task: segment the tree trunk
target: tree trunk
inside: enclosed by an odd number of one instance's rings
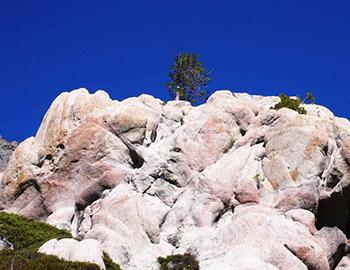
[[[180,91],[179,88],[176,92],[176,95],[175,100],[178,101],[180,100]]]

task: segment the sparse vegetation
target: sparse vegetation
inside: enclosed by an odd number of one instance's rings
[[[55,238],[59,239],[72,237],[68,231],[60,230],[50,225],[45,223],[32,220],[19,215],[0,212],[0,238],[5,238],[14,245],[14,249],[18,250],[22,250],[24,249],[32,251],[36,251],[40,246],[49,240]]]
[[[279,95],[280,99],[280,103],[275,104],[275,106],[271,108],[277,110],[283,108],[288,108],[293,110],[299,113],[300,114],[306,114],[307,112],[305,108],[301,106],[307,102],[313,104],[315,103],[315,99],[313,94],[309,92],[307,92],[305,97],[303,101],[297,96],[294,98],[287,96],[289,95],[283,94],[283,93]]]
[[[158,259],[159,265],[160,263],[160,270],[199,270],[199,264],[197,260],[193,255],[189,253],[186,253],[182,255],[171,255],[164,258],[160,257]]]
[[[90,263],[74,262],[67,261],[57,258],[59,257],[39,253],[26,250],[22,251],[6,250],[0,251],[0,269],[5,270],[41,270],[100,270],[100,267],[98,265]]]
[[[188,101],[192,103],[196,103],[201,100],[206,100],[208,94],[207,85],[211,81],[210,72],[207,71],[203,65],[198,59],[199,55],[192,53],[179,53],[175,58],[175,62],[173,66],[171,66],[171,71],[169,72],[170,82],[166,84],[170,94],[173,99],[180,100],[184,100]]]
[[[299,113],[300,114],[305,114],[307,113],[305,109],[301,105],[302,103],[299,97],[293,98],[290,97],[284,94],[280,94],[279,96],[280,98],[280,102],[276,104],[275,105],[272,109],[278,110],[282,108],[288,108],[293,110]]]
[[[306,96],[303,101],[302,103],[305,104],[307,102],[313,104],[315,104],[315,99],[314,95],[310,92],[308,92],[307,91]]]
[[[91,263],[74,262],[63,260],[55,256],[38,253],[37,251],[40,246],[49,240],[54,238],[59,239],[72,237],[70,233],[66,231],[58,229],[45,223],[36,221],[14,214],[0,212],[0,239],[5,239],[13,244],[13,250],[7,249],[0,251],[0,269],[5,270],[19,270],[23,269],[28,270],[101,270],[98,265]],[[114,263],[107,253],[104,253],[103,259],[107,270],[122,270],[118,265]]]

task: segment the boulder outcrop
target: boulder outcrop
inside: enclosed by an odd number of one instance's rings
[[[67,238],[65,239],[59,239],[61,240],[54,239],[50,240],[40,247],[41,248],[37,251],[48,255],[54,255],[62,259],[70,261],[88,262],[98,264],[102,270],[106,269],[103,259],[103,252],[98,241],[94,239],[85,239],[81,241],[78,241],[74,239]]]
[[[15,149],[18,144],[17,142],[8,142],[5,140],[0,136],[0,173],[4,170],[11,155]]]
[[[202,270],[222,269],[308,269],[329,270],[347,263],[346,246],[350,231],[349,208],[350,188],[350,121],[336,117],[327,109],[318,105],[303,105],[307,111],[306,116],[285,108],[276,111],[270,108],[279,101],[279,97],[266,97],[222,91],[215,92],[206,103],[196,107],[185,101],[171,101],[166,103],[149,95],[143,95],[121,101],[112,101],[104,90],[91,94],[84,88],[61,94],[51,105],[36,135],[22,142],[13,153],[3,174],[0,194],[3,208],[71,231],[73,235],[85,239],[92,239],[125,270],[158,270],[157,257],[175,254],[192,253],[198,260]],[[48,242],[41,249],[59,255],[60,242]],[[99,248],[88,249],[98,258]]]

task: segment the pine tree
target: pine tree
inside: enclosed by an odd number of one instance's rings
[[[201,101],[205,101],[208,95],[207,84],[211,81],[210,74],[212,72],[208,72],[200,61],[198,61],[198,55],[193,53],[179,53],[175,58],[175,62],[173,66],[171,66],[171,71],[169,72],[170,82],[166,84],[170,94],[173,99],[178,100],[185,100],[191,102],[192,104]]]

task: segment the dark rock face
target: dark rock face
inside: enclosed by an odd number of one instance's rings
[[[17,146],[19,144],[16,142],[9,142],[5,140],[0,136],[0,172],[4,170],[6,166],[11,155]]]

